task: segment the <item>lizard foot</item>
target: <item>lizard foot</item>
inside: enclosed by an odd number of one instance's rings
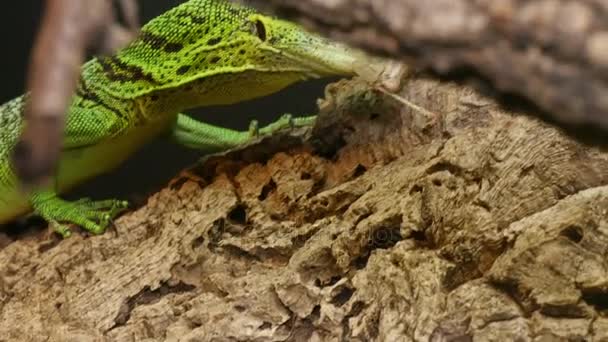
[[[112,200],[93,201],[87,198],[72,202],[66,201],[61,199],[52,193],[41,193],[33,196],[32,201],[36,213],[41,216],[50,223],[53,230],[65,238],[71,236],[70,223],[75,224],[93,234],[102,234],[111,223],[114,218],[128,207],[128,201]]]
[[[315,123],[316,117],[317,116],[297,117],[294,118],[291,114],[284,114],[277,120],[271,123],[264,127],[260,128],[258,127],[258,123],[255,119],[250,123],[249,130],[250,137],[254,138],[263,135],[271,135],[281,130],[286,129],[294,129],[292,128],[311,126]]]

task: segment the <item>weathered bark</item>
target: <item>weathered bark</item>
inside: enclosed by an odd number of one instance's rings
[[[571,0],[427,0],[259,0],[254,2],[285,17],[302,22],[333,37],[345,40],[363,47],[401,58],[406,58],[424,67],[430,67],[441,73],[469,70],[459,75],[472,75],[471,71],[491,81],[497,89],[522,95],[546,110],[546,114],[562,122],[593,124],[608,128],[608,26],[608,0],[575,1]]]
[[[145,206],[117,220],[116,229],[96,238],[76,235],[66,240],[35,238],[15,241],[0,251],[0,340],[67,341],[161,341],[274,340],[297,341],[488,341],[580,339],[608,340],[608,264],[605,257],[608,246],[608,152],[581,145],[554,128],[531,117],[505,111],[494,102],[468,88],[419,76],[408,80],[401,95],[435,113],[434,117],[423,116],[355,81],[344,81],[329,87],[319,122],[307,144],[289,135],[269,139],[245,149],[208,160],[151,197]]]

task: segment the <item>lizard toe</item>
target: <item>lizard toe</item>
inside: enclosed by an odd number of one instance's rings
[[[252,120],[249,125],[248,132],[250,138],[254,138],[259,136],[260,132],[259,131],[259,124],[257,120]]]
[[[68,225],[58,223],[57,221],[50,221],[49,224],[53,230],[64,238],[68,238],[70,237],[72,233]]]

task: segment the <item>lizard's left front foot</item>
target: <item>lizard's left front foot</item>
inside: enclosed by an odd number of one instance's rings
[[[128,201],[111,200],[93,201],[89,199],[83,199],[73,202],[65,201],[58,197],[52,192],[34,194],[31,199],[35,212],[41,216],[50,223],[54,230],[65,238],[70,236],[71,232],[67,223],[72,223],[79,226],[93,234],[103,234],[114,218],[128,207]]]

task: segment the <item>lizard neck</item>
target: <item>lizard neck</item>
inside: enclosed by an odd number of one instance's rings
[[[121,78],[104,71],[102,63],[94,58],[83,66],[82,76],[77,95],[84,98],[95,96],[93,100],[113,109],[131,122],[156,121],[166,116],[173,116],[177,113],[193,108],[217,105],[227,105],[271,94],[293,83],[302,77],[297,71],[269,70],[253,67],[216,73],[173,85],[160,83],[153,89],[134,97],[124,96],[119,92],[114,91],[122,82],[127,83],[132,82],[131,78]],[[107,87],[108,82],[112,82],[112,88]]]
[[[117,122],[121,122],[125,126],[138,126],[147,124],[158,119],[156,115],[145,110],[141,107],[136,98],[124,98],[119,95],[110,92],[106,85],[109,80],[107,75],[100,71],[100,66],[97,59],[93,59],[83,65],[81,72],[81,76],[77,86],[75,97],[72,107],[81,108],[94,108],[107,114],[114,113]],[[120,83],[120,80],[114,80],[115,83]]]
[[[173,88],[158,90],[137,99],[146,112],[162,114],[169,114],[199,107],[219,105],[227,105],[269,95],[293,83],[294,76],[288,73],[253,70],[244,70],[237,73],[227,73],[210,76],[192,81]]]

